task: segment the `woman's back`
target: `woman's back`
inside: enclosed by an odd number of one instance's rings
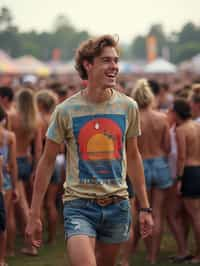
[[[166,117],[166,115],[158,111],[157,111],[150,109],[144,109],[146,110],[141,110],[140,114],[141,116],[141,128],[142,134],[138,139],[139,150],[140,150],[143,159],[145,159],[164,156],[168,153],[170,145],[169,138],[169,130],[168,123]]]
[[[179,132],[179,136],[181,133],[182,139],[181,137],[182,143],[180,144],[182,149],[185,149],[185,155],[184,153],[185,161],[185,165],[191,166],[195,166],[195,165],[199,166],[200,164],[200,125],[199,123],[192,120],[190,120],[180,125],[177,129]]]
[[[30,147],[31,143],[35,137],[37,130],[36,128],[31,131],[27,130],[24,129],[22,122],[22,118],[18,112],[11,114],[11,127],[13,132],[15,133],[17,141],[16,143],[16,147],[17,157],[26,156],[27,156],[30,151]]]

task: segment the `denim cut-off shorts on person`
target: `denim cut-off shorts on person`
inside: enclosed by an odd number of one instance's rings
[[[75,199],[64,203],[64,220],[65,238],[68,239],[73,236],[80,235],[86,235],[90,237],[93,237],[102,242],[111,244],[114,243],[118,243],[126,241],[129,239],[129,234],[131,221],[130,206],[129,200],[123,199],[119,202],[108,205],[103,207],[99,205],[95,202],[91,200],[85,199]]]
[[[18,157],[17,160],[18,169],[18,173],[19,179],[23,181],[24,182],[29,182],[30,180],[32,170],[32,166],[30,162],[28,157]]]
[[[8,171],[3,171],[3,189],[6,191],[12,189],[12,185],[11,176],[6,172]]]
[[[171,176],[170,171],[168,164],[167,159],[163,157],[155,157],[157,158],[147,159],[143,160],[144,171],[147,189],[151,189],[152,187],[161,189],[165,189],[173,185],[173,180]]]

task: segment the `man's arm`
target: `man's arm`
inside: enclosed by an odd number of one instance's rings
[[[135,137],[131,137],[127,139],[127,169],[128,175],[130,178],[134,187],[134,190],[139,201],[140,207],[141,208],[139,212],[140,231],[142,236],[142,238],[144,238],[152,234],[153,225],[153,221],[151,212],[149,208],[150,207],[146,190],[145,180],[142,161],[138,148],[137,143],[137,138]]]
[[[137,138],[135,137],[131,137],[127,139],[127,170],[129,178],[130,178],[133,185],[134,189],[135,192],[139,201],[141,209],[142,208],[149,208],[149,204],[146,190],[145,179],[144,174],[142,161],[140,153],[138,149],[137,142]]]
[[[40,215],[42,203],[46,192],[55,166],[55,162],[56,156],[59,151],[60,147],[60,144],[58,144],[48,139],[47,138],[44,151],[42,156],[39,162],[36,170],[36,174],[34,182],[33,194],[31,206],[30,213],[27,225],[26,226],[26,238],[28,242],[37,247],[41,246],[41,236],[42,226],[40,218]]]
[[[31,206],[31,212],[30,210],[31,217],[39,218],[40,216],[40,210],[42,205],[43,199],[47,190],[55,165],[55,160],[60,148],[60,144],[58,144],[48,139],[47,138],[43,154],[38,164],[36,171],[35,182],[34,180],[33,196]]]

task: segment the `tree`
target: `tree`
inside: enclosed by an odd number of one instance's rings
[[[189,22],[190,23],[185,24],[179,34],[179,43],[181,44],[193,41],[195,42],[199,42],[200,40],[200,32],[199,28],[196,27],[193,23]]]
[[[191,58],[197,54],[199,53],[200,49],[200,44],[197,42],[191,42],[193,41],[185,43],[181,45],[178,45],[175,50],[176,52],[175,62],[179,62],[190,59]]]
[[[146,37],[140,36],[139,36],[135,38],[132,43],[130,47],[131,55],[132,53],[133,58],[142,59],[146,58]]]
[[[151,35],[155,37],[157,42],[157,50],[158,56],[161,56],[162,55],[162,51],[163,47],[166,47],[167,45],[167,38],[164,32],[163,26],[160,24],[154,24],[156,25],[152,25],[149,31],[148,35],[151,36]]]
[[[7,29],[11,27],[12,25],[13,18],[11,13],[9,9],[6,7],[2,7],[0,11],[0,30],[2,31]]]

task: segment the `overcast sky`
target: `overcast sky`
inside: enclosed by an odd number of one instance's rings
[[[87,30],[92,34],[96,35],[109,33],[110,34],[119,34],[120,39],[121,41],[130,42],[137,34],[146,34],[152,24],[161,23],[164,27],[166,33],[177,30],[179,31],[186,22],[191,21],[199,25],[200,25],[200,0],[136,0],[55,0],[0,0],[0,7],[5,6],[9,7],[15,19],[15,23],[19,26],[21,30],[27,30],[34,29],[40,31],[52,29],[56,16],[62,14],[66,15],[74,26],[79,30]]]

